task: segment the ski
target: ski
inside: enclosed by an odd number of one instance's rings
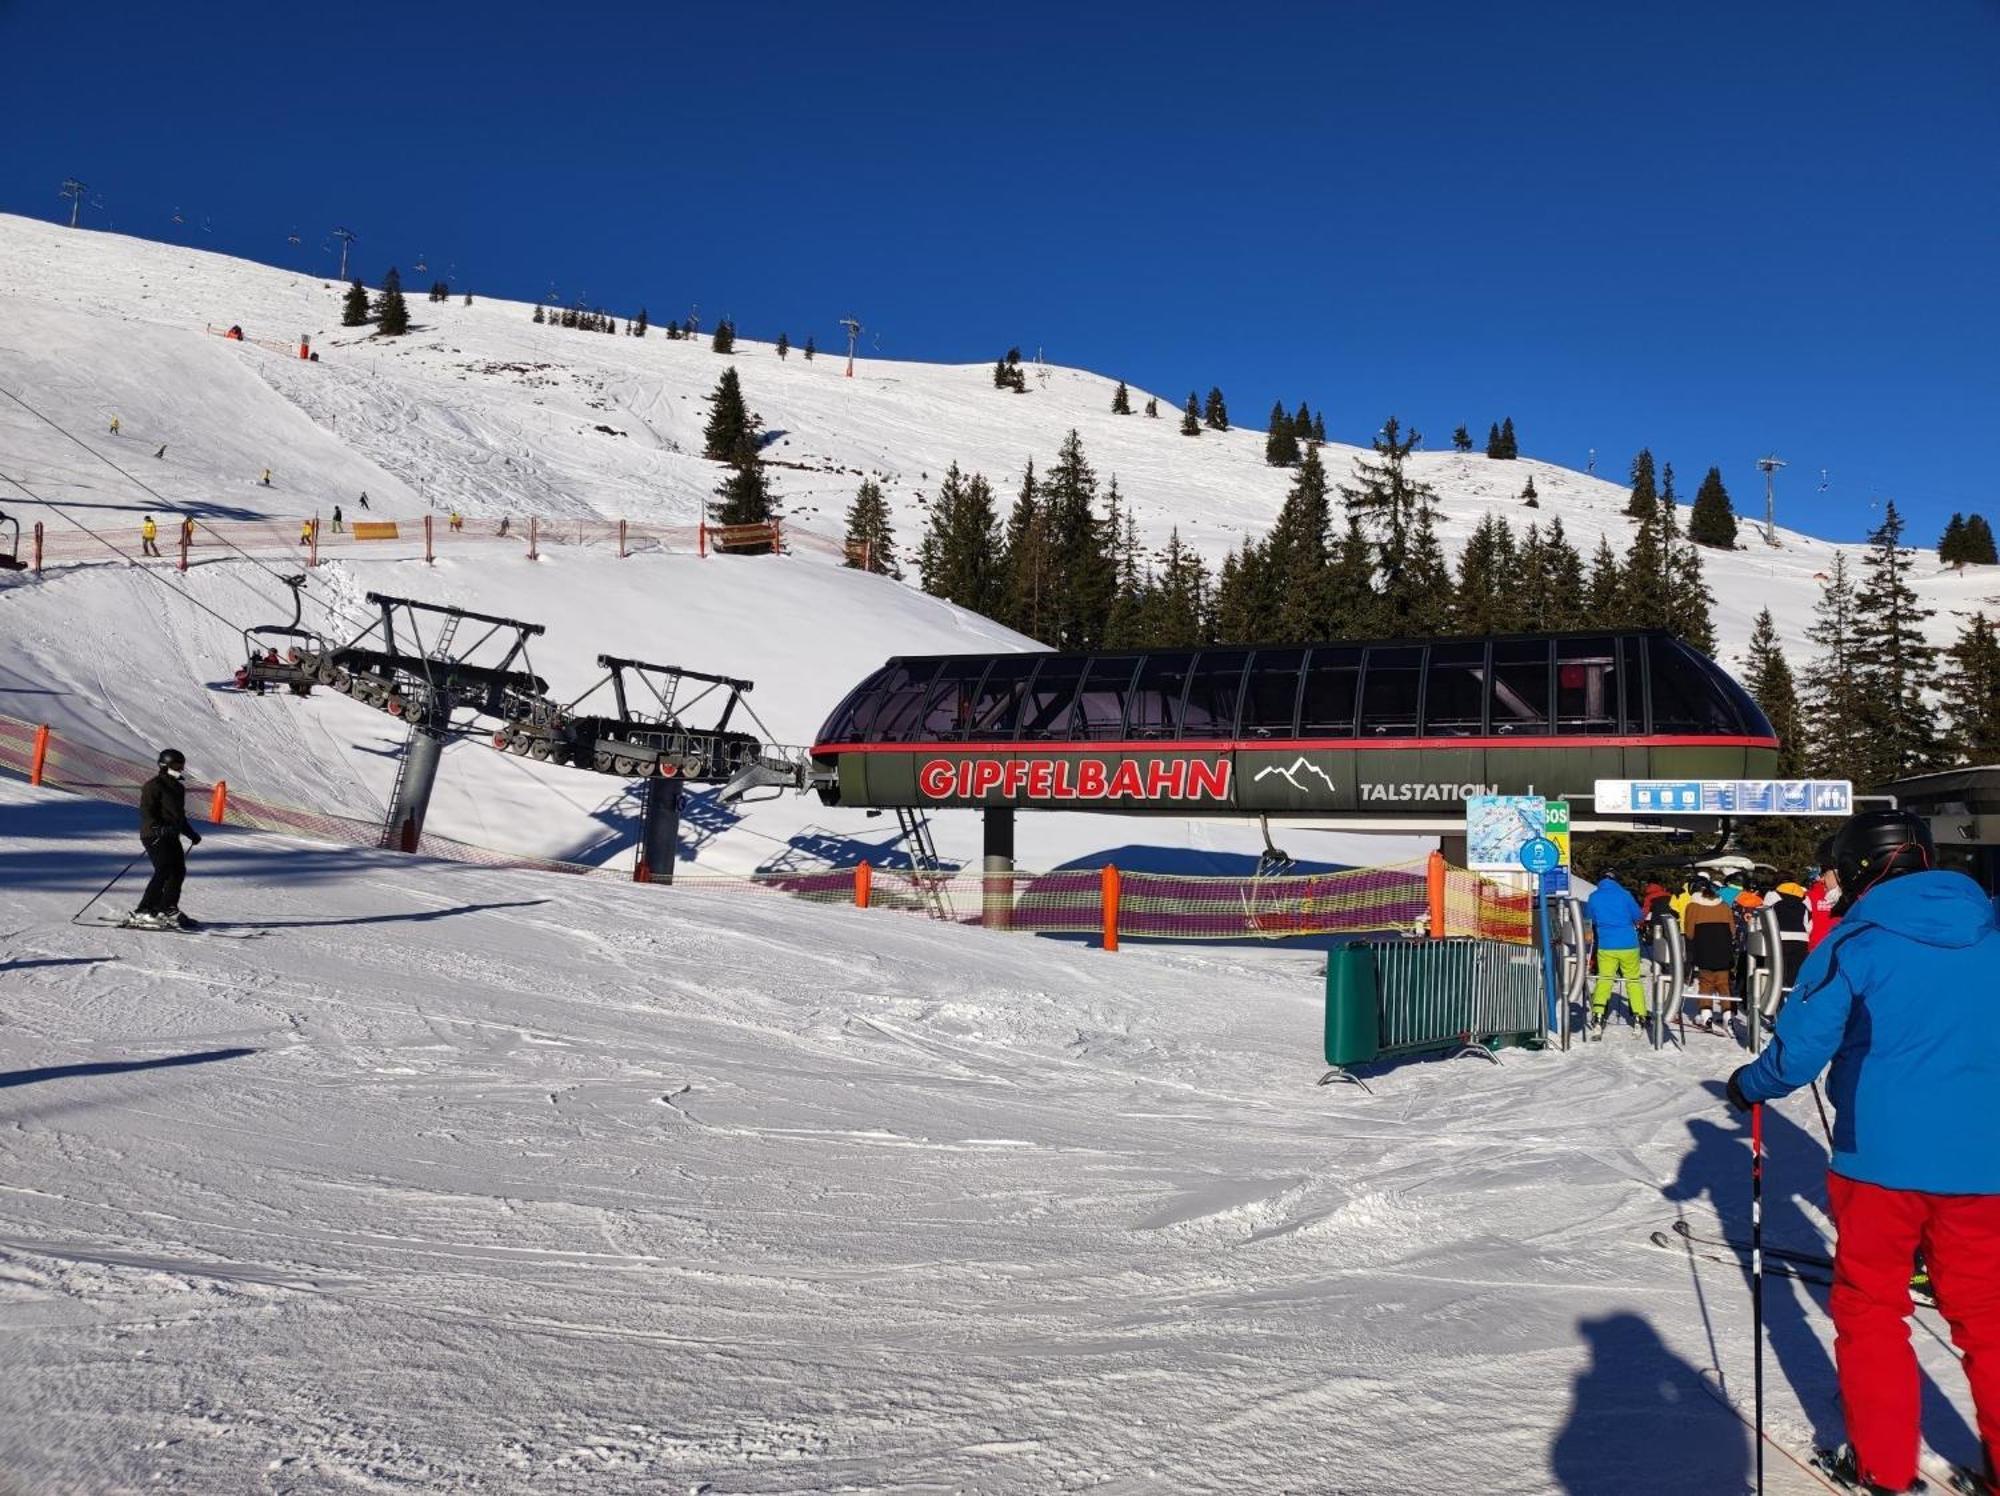
[[[1721,1382],[1719,1374],[1712,1368],[1702,1368],[1699,1380],[1715,1399],[1769,1448],[1829,1491],[1843,1492],[1855,1489],[1835,1482],[1817,1465],[1817,1451],[1813,1460],[1805,1459],[1764,1430],[1758,1428],[1753,1419],[1731,1400]]]
[[[1703,1250],[1687,1239],[1677,1238],[1664,1231],[1653,1231],[1650,1236],[1651,1243],[1663,1249],[1680,1251],[1689,1250],[1700,1260],[1725,1264],[1740,1268],[1746,1266],[1743,1257],[1718,1251]],[[1812,1271],[1808,1265],[1779,1260],[1766,1262],[1766,1272],[1821,1286],[1831,1286],[1833,1280],[1830,1272],[1823,1273]],[[1772,1256],[1767,1249],[1766,1258]]]
[[[1764,1256],[1832,1270],[1833,1262],[1831,1255],[1765,1245]],[[1678,1235],[1698,1245],[1725,1247],[1746,1253],[1751,1249],[1748,1242],[1723,1236],[1705,1236],[1695,1233],[1686,1221],[1676,1221],[1672,1229]]]
[[[245,940],[260,938],[269,932],[261,930],[227,930],[205,925],[193,928],[133,924],[125,920],[93,919],[74,922],[80,925],[145,933],[161,933],[188,937]]]

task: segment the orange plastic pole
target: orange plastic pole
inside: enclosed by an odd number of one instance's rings
[[[872,866],[866,861],[859,862],[854,871],[854,894],[856,908],[869,909],[872,887]]]
[[[1433,850],[1429,856],[1427,870],[1427,888],[1430,937],[1436,939],[1444,938],[1446,934],[1446,863],[1441,850]]]
[[[32,786],[40,786],[43,782],[51,731],[48,725],[38,725],[35,731],[32,754],[30,777],[29,781]]]
[[[1110,952],[1118,951],[1120,883],[1120,873],[1114,865],[1106,865],[1101,871],[1101,896],[1103,915],[1103,949]]]
[[[214,824],[219,825],[224,823],[227,805],[228,793],[226,780],[218,780],[213,787],[209,819]]]
[[[650,869],[642,853],[635,860],[633,882],[644,883],[650,882]]]
[[[427,564],[434,564],[433,533],[434,516],[427,513],[424,517],[424,534],[426,551],[425,560]]]
[[[698,527],[698,555],[705,558],[707,554],[707,527],[705,521],[701,521]]]

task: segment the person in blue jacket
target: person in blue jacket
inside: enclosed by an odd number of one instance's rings
[[[1585,903],[1585,915],[1595,931],[1597,976],[1591,999],[1591,1028],[1602,1029],[1614,981],[1618,983],[1636,1023],[1645,1024],[1648,1014],[1640,967],[1638,929],[1645,915],[1632,895],[1615,877],[1606,876]]]
[[[1918,1487],[1920,1370],[1908,1339],[1913,1259],[1921,1252],[1971,1385],[1990,1488],[2000,1470],[2000,928],[1993,903],[1971,878],[1937,868],[1928,823],[1904,810],[1855,816],[1833,839],[1844,920],[1805,961],[1764,1054],[1729,1077],[1729,1100],[1739,1107],[1770,1101],[1807,1085],[1831,1064],[1828,1091],[1836,1109],[1829,1191],[1838,1237],[1830,1304],[1849,1445],[1831,1458],[1836,1472],[1865,1491],[1904,1492]]]

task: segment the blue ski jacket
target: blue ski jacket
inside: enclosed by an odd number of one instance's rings
[[[1615,879],[1605,878],[1585,902],[1585,913],[1596,931],[1597,947],[1600,951],[1637,950],[1640,945],[1637,928],[1643,919],[1643,911],[1629,891]]]
[[[1869,891],[1806,961],[1763,1055],[1735,1075],[1741,1092],[1750,1102],[1769,1100],[1805,1086],[1831,1063],[1828,1092],[1837,1110],[1831,1169],[1847,1178],[1899,1189],[1946,1194],[2000,1194],[2000,929],[1993,904],[1971,879],[1957,872],[1931,871],[1897,877]]]

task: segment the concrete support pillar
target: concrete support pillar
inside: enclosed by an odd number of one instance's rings
[[[642,838],[640,852],[643,874],[641,881],[672,883],[676,866],[679,823],[684,782],[677,776],[666,777],[656,774],[645,780]]]
[[[1014,907],[1013,877],[1015,864],[1015,810],[1010,806],[991,806],[983,811],[983,880],[982,923],[986,928],[1005,929],[1012,927]]]
[[[443,748],[443,737],[413,727],[406,742],[405,762],[388,819],[388,833],[384,845],[407,852],[415,852],[420,837]]]

